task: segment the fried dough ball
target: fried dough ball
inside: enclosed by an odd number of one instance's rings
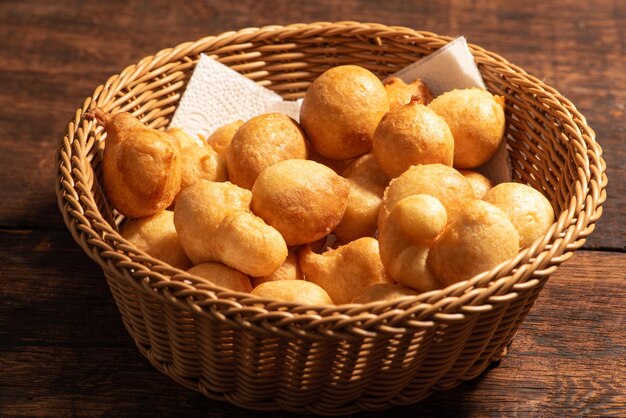
[[[182,247],[174,225],[173,216],[173,212],[167,210],[145,218],[131,220],[125,223],[121,235],[140,250],[177,268],[185,270],[193,265],[185,253]]]
[[[419,292],[409,288],[395,284],[387,283],[377,283],[367,288],[364,292],[357,296],[352,301],[352,303],[366,303],[380,301],[390,301],[407,296],[414,296],[419,294]]]
[[[226,158],[228,174],[230,181],[239,186],[250,190],[259,174],[266,168],[280,161],[292,159],[306,159],[308,155],[306,140],[298,123],[284,114],[272,113],[257,116],[244,123],[236,132],[228,149]]]
[[[300,112],[300,122],[313,148],[325,157],[339,160],[357,157],[369,151],[374,130],[383,116],[389,109],[389,101],[384,87],[378,78],[369,71],[361,67],[350,65],[345,65],[332,68],[321,75],[310,85],[303,100]]]
[[[195,139],[180,128],[169,128],[166,132],[177,140],[180,150],[182,159],[181,184],[181,191],[193,184],[200,179],[204,179],[212,181],[221,182],[227,180],[225,162],[209,145],[205,145],[203,141]]]
[[[386,275],[380,258],[378,242],[375,238],[366,237],[358,239],[336,249],[331,249],[321,254],[316,254],[307,246],[301,250],[299,258],[301,268],[307,281],[314,283],[325,289],[336,304],[348,303],[373,283],[392,282]]]
[[[454,167],[461,168],[474,168],[480,166],[492,157],[498,148],[503,137],[505,127],[504,98],[500,96],[494,96],[486,90],[474,88],[449,91],[437,97],[430,103],[429,107],[446,120],[454,138]]]
[[[174,222],[183,248],[194,264],[210,262],[219,262],[251,276],[263,276],[271,274],[283,263],[287,255],[287,247],[280,233],[249,211],[251,192],[229,183],[220,183],[200,180],[180,193],[174,212]]]
[[[343,177],[348,179],[350,186],[346,210],[342,219],[333,232],[341,242],[346,243],[365,236],[372,236],[375,232],[384,190],[389,182],[388,178],[378,165],[371,153],[362,156],[352,162],[343,172]]]
[[[282,265],[273,273],[267,276],[251,278],[251,282],[254,288],[255,287],[265,282],[281,280],[303,280],[304,278],[298,262],[298,258],[295,252],[289,251],[287,257]]]
[[[460,208],[468,201],[474,199],[474,193],[468,181],[457,171],[451,167],[439,164],[413,166],[397,178],[392,180],[385,192],[379,218],[378,227],[381,228],[393,207],[401,200],[413,194],[427,194],[435,197],[440,200],[447,212],[449,223],[453,220]]]
[[[483,200],[494,205],[506,213],[520,235],[520,246],[523,248],[529,246],[537,239],[543,236],[555,220],[554,211],[550,203],[543,194],[531,187],[523,184],[515,183],[500,183],[484,195]]]
[[[294,159],[280,162],[269,167],[260,174],[253,188],[251,205],[252,211],[280,232],[289,246],[313,242],[330,233],[340,221],[344,213],[349,192],[349,182],[329,168],[313,161]]]
[[[436,279],[428,267],[427,262],[430,247],[438,236],[443,232],[447,222],[447,214],[444,205],[435,197],[424,194],[418,194],[409,196],[399,201],[392,209],[386,222],[379,232],[380,253],[382,262],[388,274],[400,284],[422,292],[438,289],[442,286]]]
[[[207,139],[206,141],[218,154],[221,157],[225,160],[227,151],[230,145],[235,134],[239,128],[244,123],[241,119],[231,123],[223,126],[214,131]]]
[[[261,298],[274,299],[301,304],[314,305],[326,305],[333,304],[333,300],[329,296],[327,292],[319,286],[313,283],[302,280],[280,280],[278,281],[272,281],[263,283],[253,289],[251,294]]]
[[[341,173],[343,177],[350,179],[351,178],[367,178],[378,185],[385,186],[389,183],[390,179],[380,167],[372,153],[368,153],[350,162]]]
[[[472,200],[463,206],[455,221],[449,225],[431,247],[428,259],[428,267],[435,277],[445,286],[468,279],[480,273],[491,269],[499,264],[516,256],[519,250],[519,234],[505,213],[496,207],[486,202],[479,200]]]
[[[407,104],[412,102],[416,102],[427,106],[433,99],[432,93],[426,83],[419,79],[416,79],[408,84],[398,77],[392,76],[383,81],[389,100],[390,109],[393,110],[393,109]]]
[[[325,157],[320,154],[311,148],[309,151],[309,155],[308,159],[324,165],[330,168],[338,174],[341,174],[345,169],[354,159],[350,159],[336,160]]]
[[[88,114],[88,118],[95,118],[107,133],[103,158],[103,176],[104,186],[108,199],[119,213],[130,218],[142,218],[160,213],[170,205],[179,192],[181,183],[181,159],[180,150],[176,142],[169,134],[147,127],[129,113],[119,113],[114,116],[97,108]]]
[[[379,165],[390,178],[397,177],[413,165],[420,164],[432,164],[437,163],[452,166],[454,154],[454,139],[446,121],[429,108],[416,102],[405,105],[391,110],[383,117],[375,131],[372,144],[372,151]]]
[[[486,177],[480,173],[470,170],[458,170],[469,182],[474,192],[475,197],[478,199],[482,199],[485,194],[491,189],[493,188],[493,183]]]
[[[217,286],[223,287],[240,292],[250,292],[252,288],[249,277],[243,273],[220,263],[203,263],[195,266],[188,270],[188,273],[205,279]]]

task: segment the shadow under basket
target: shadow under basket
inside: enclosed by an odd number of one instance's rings
[[[101,188],[103,131],[84,117],[88,109],[98,106],[112,112],[128,111],[153,128],[166,128],[201,53],[207,54],[288,99],[301,98],[314,78],[333,66],[355,63],[372,71],[382,78],[446,45],[452,38],[406,28],[351,22],[249,28],[179,45],[148,57],[122,71],[97,88],[71,120],[56,156],[56,193],[66,225],[85,252],[102,267],[126,327],[142,354],[158,369],[181,384],[212,398],[255,410],[274,410],[335,415],[415,403],[437,390],[445,390],[478,376],[503,354],[550,275],[584,243],[602,212],[607,181],[601,149],[585,119],[564,96],[499,56],[474,45],[469,45],[489,91],[506,98],[506,139],[514,181],[528,184],[543,193],[551,202],[558,218],[546,234],[514,258],[483,274],[444,289],[394,301],[317,307],[260,299],[214,286],[146,255],[125,241],[117,230],[123,219],[109,206]]]

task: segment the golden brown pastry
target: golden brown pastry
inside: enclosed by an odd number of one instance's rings
[[[341,173],[342,176],[348,179],[363,178],[367,178],[373,182],[380,186],[385,186],[389,183],[390,179],[384,172],[378,164],[373,154],[371,152],[356,159],[352,160],[344,169]]]
[[[333,304],[332,300],[324,289],[313,283],[302,280],[281,280],[277,281],[272,281],[263,283],[253,289],[251,294],[264,299],[277,299],[283,301],[301,304],[314,305],[326,305]]]
[[[250,292],[252,288],[249,277],[243,273],[220,263],[210,262],[212,263],[204,263],[196,265],[187,271],[188,273],[202,278],[207,280],[216,286],[223,287],[240,292]]]
[[[239,128],[244,122],[240,120],[231,123],[223,126],[214,131],[207,139],[206,142],[217,152],[220,157],[225,160],[227,151],[230,145],[235,134]]]
[[[425,106],[416,102],[392,109],[383,117],[375,131],[372,144],[372,151],[378,163],[385,173],[391,178],[397,177],[413,165],[420,164],[433,164],[438,163],[452,167],[454,152],[454,139],[446,122],[432,110]]]
[[[493,156],[502,140],[505,126],[504,98],[500,96],[494,96],[486,90],[475,88],[449,91],[437,97],[430,103],[429,107],[446,120],[454,138],[454,168],[474,168],[480,166]]]
[[[344,171],[342,176],[350,182],[350,190],[347,201],[347,206],[343,217],[333,232],[341,242],[346,243],[362,237],[371,236],[375,233],[384,190],[389,183],[389,179],[379,166],[371,153],[355,159]]]
[[[298,258],[295,252],[289,251],[287,257],[282,265],[273,273],[271,275],[251,278],[251,282],[254,288],[255,287],[265,282],[281,280],[303,280],[304,278],[298,262]]]
[[[427,262],[430,248],[447,225],[447,214],[443,204],[435,197],[425,194],[409,195],[395,204],[392,209],[387,220],[379,231],[380,256],[387,273],[400,284],[422,292],[430,291],[440,288],[441,284],[434,276],[428,266]]]
[[[392,301],[399,298],[407,296],[414,296],[420,294],[417,291],[400,285],[388,283],[378,283],[370,286],[364,292],[357,296],[352,301],[352,303],[367,303],[379,301]]]
[[[483,197],[493,186],[492,182],[486,177],[480,173],[470,170],[458,170],[469,182],[474,192],[475,197],[478,199],[482,199]]]
[[[438,198],[446,209],[449,223],[454,219],[456,212],[468,201],[474,199],[474,193],[467,179],[453,168],[439,164],[413,166],[397,178],[392,180],[385,192],[379,218],[379,229],[381,228],[394,205],[404,198],[414,194],[427,194]]]
[[[193,265],[185,253],[182,247],[174,225],[173,216],[173,212],[167,210],[155,215],[149,217],[131,220],[125,223],[121,235],[140,250],[177,268],[185,270]]]
[[[369,151],[373,134],[380,120],[389,109],[389,101],[384,87],[378,78],[369,71],[361,67],[350,65],[345,65],[332,68],[321,75],[309,86],[301,106],[300,121],[309,141],[314,149],[325,157],[339,160],[357,157]]]
[[[147,127],[129,113],[120,113],[113,115],[96,108],[86,116],[90,118],[95,118],[107,133],[103,158],[103,173],[104,187],[109,200],[117,211],[127,217],[138,218],[150,216],[163,211],[171,204],[179,191],[181,182],[181,155],[175,140],[167,133]]]
[[[176,139],[180,149],[182,159],[181,176],[181,190],[183,190],[196,182],[197,180],[202,179],[219,182],[226,181],[226,168],[225,163],[221,157],[208,145],[206,145],[200,140],[195,139],[180,128],[169,128],[166,132]]]
[[[322,287],[336,304],[348,303],[372,284],[391,281],[386,275],[379,256],[378,240],[367,237],[358,239],[336,249],[331,249],[321,254],[316,254],[307,246],[301,250],[299,259],[301,268],[307,281],[314,283]]]
[[[426,83],[419,79],[416,79],[408,84],[398,77],[392,76],[383,81],[389,100],[390,109],[397,108],[412,102],[421,103],[419,104],[427,105],[432,101],[433,97],[432,93]]]
[[[246,189],[251,189],[259,174],[266,168],[280,161],[292,159],[306,159],[308,155],[306,140],[297,122],[283,114],[271,113],[257,116],[244,123],[236,132],[228,149],[226,158],[228,175],[231,182]]]
[[[550,203],[543,194],[531,187],[523,184],[515,183],[500,183],[484,195],[483,200],[492,204],[506,213],[520,235],[520,246],[523,248],[529,246],[537,239],[543,236],[554,222],[554,211]]]
[[[313,148],[309,148],[309,155],[308,159],[324,165],[330,168],[338,174],[341,174],[342,172],[354,159],[350,159],[336,160],[328,158],[323,156],[317,152]]]
[[[444,231],[431,247],[428,259],[428,267],[435,277],[445,286],[468,279],[478,274],[493,268],[499,264],[516,256],[519,250],[519,235],[506,214],[495,206],[480,200],[472,200],[463,206],[455,221],[446,227]]]
[[[330,233],[340,221],[344,213],[349,189],[349,182],[324,165],[312,161],[295,159],[280,162],[269,167],[260,174],[252,190],[251,210],[280,232],[289,246],[313,242]]]
[[[280,233],[249,211],[251,192],[229,183],[218,183],[205,180],[199,180],[194,184],[183,191],[178,198],[174,213],[174,222],[183,248],[194,264],[210,262],[219,262],[251,276],[263,276],[272,274],[284,261],[287,255],[287,247]]]

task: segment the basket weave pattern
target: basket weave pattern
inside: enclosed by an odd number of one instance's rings
[[[312,81],[332,65],[358,64],[383,77],[444,46],[451,38],[405,28],[352,22],[339,22],[251,28],[186,43],[148,57],[107,80],[76,112],[57,154],[57,199],[67,227],[86,253],[102,267],[125,325],[141,352],[160,370],[185,386],[211,397],[256,410],[283,410],[333,415],[413,403],[438,390],[448,389],[483,372],[492,360],[500,359],[551,273],[581,247],[602,212],[607,180],[602,152],[584,118],[564,96],[499,56],[474,45],[469,45],[489,90],[506,98],[507,131],[506,138],[515,181],[526,183],[543,192],[553,204],[557,219],[545,236],[507,262],[468,281],[441,290],[390,302],[324,307],[302,306],[262,299],[216,287],[156,260],[133,247],[117,233],[123,218],[108,205],[100,183],[104,131],[85,119],[85,113],[96,105],[112,112],[129,111],[154,129],[167,126],[201,52],[205,53],[288,99],[301,98]]]

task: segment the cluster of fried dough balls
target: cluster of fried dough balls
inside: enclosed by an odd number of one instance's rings
[[[166,132],[170,134],[178,143],[182,160],[181,169],[181,190],[185,189],[201,179],[218,182],[227,181],[226,167],[224,161],[214,149],[198,138],[194,138],[183,130],[179,128],[170,128]]]
[[[138,249],[194,276],[197,288],[215,290],[215,286],[273,301],[318,305],[391,301],[432,291],[472,277],[515,257],[519,250],[541,238],[555,221],[551,202],[530,186],[512,183],[494,184],[480,172],[480,166],[491,159],[501,143],[505,126],[504,99],[481,89],[453,90],[435,98],[425,82],[390,77],[382,82],[372,72],[358,66],[346,65],[330,69],[318,77],[307,90],[300,110],[300,123],[283,114],[271,113],[224,125],[204,140],[175,127],[164,131],[149,128],[127,113],[112,115],[96,108],[92,115],[107,132],[103,158],[104,188],[112,206],[127,219],[122,225],[122,236]]]
[[[222,183],[200,180],[180,193],[174,212],[174,222],[183,248],[194,264],[209,262],[219,262],[252,276],[263,276],[271,274],[282,264],[287,256],[287,246],[284,239],[278,231],[265,223],[262,219],[250,211],[251,192],[228,182]]]
[[[390,276],[400,284],[424,292],[440,288],[440,284],[426,266],[430,248],[446,227],[448,219],[445,207],[438,198],[425,194],[415,194],[406,197],[395,204],[379,230],[380,250],[381,260]]]

